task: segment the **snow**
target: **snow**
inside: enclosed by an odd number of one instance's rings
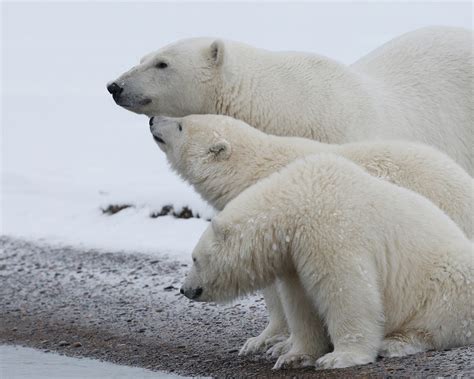
[[[214,211],[169,169],[163,153],[156,147],[149,132],[147,119],[116,107],[104,85],[136,63],[142,55],[180,38],[208,35],[239,40],[267,49],[313,51],[350,63],[386,41],[404,32],[428,25],[437,24],[471,27],[471,5],[467,3],[249,3],[91,3],[17,3],[2,3],[2,77],[1,234],[109,250],[134,251],[155,254],[166,254],[181,260],[189,260],[191,251],[208,223],[203,219],[212,217]],[[149,218],[150,214],[170,203],[177,209],[185,205],[204,218],[182,220],[171,217]],[[111,204],[130,204],[134,206],[111,216],[102,214],[101,209]]]
[[[46,353],[34,349],[14,346],[0,346],[0,376],[4,379],[80,379],[84,378],[93,379],[125,379],[129,378],[144,379],[163,379],[184,378],[180,376],[162,372],[155,372],[140,368],[122,366],[86,358],[71,358],[52,353]]]

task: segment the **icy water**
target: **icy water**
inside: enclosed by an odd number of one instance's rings
[[[0,379],[7,379],[81,379],[85,378],[92,379],[124,379],[128,378],[141,379],[162,379],[171,378],[175,379],[184,377],[163,372],[155,372],[145,369],[118,365],[85,358],[71,358],[52,353],[47,353],[29,348],[9,346],[0,346]]]

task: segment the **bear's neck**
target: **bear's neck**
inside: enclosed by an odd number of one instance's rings
[[[276,135],[305,137],[327,143],[342,143],[349,141],[352,128],[357,128],[359,132],[373,122],[375,115],[374,101],[369,96],[366,79],[347,66],[322,56],[299,54],[280,54],[246,47],[232,46],[228,50],[219,81],[215,100],[211,112],[231,116],[242,120],[262,131]],[[294,66],[296,59],[300,65]]]
[[[233,164],[219,175],[212,175],[194,185],[197,191],[218,210],[222,210],[228,203],[249,187],[285,167],[295,160],[313,154],[325,152],[333,152],[338,149],[338,145],[330,145],[307,139],[292,137],[281,137],[256,133],[243,142],[246,145],[237,150],[232,158]]]

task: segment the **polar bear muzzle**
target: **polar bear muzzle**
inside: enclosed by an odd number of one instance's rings
[[[129,110],[135,112],[139,113],[143,113],[143,108],[152,103],[152,99],[148,97],[144,97],[140,95],[134,93],[129,90],[125,90],[125,81],[119,84],[116,80],[107,84],[107,90],[112,96],[116,104]]]
[[[194,288],[195,289],[189,288],[185,289],[183,286],[180,290],[180,293],[192,300],[198,300],[198,299],[201,295],[203,291],[204,290],[200,287]]]

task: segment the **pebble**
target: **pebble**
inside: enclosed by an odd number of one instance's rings
[[[76,343],[75,341],[72,345],[72,347],[78,348],[76,347],[82,347],[82,343],[78,341]]]
[[[69,344],[68,342],[63,340],[64,341],[60,341],[58,344],[58,346],[68,346]]]

